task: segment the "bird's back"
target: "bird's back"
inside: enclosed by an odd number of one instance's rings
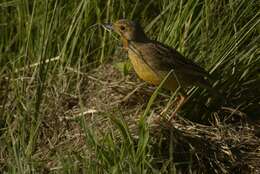
[[[174,49],[160,43],[156,41],[150,41],[148,42],[130,42],[129,44],[128,55],[131,61],[136,72],[140,78],[150,83],[157,85],[161,82],[170,71],[173,70],[173,73],[169,77],[169,78],[165,83],[164,87],[171,90],[175,90],[178,87],[179,83],[183,86],[194,85],[200,86],[202,87],[209,86],[209,82],[204,78],[210,76],[204,69],[193,62],[191,60],[187,59]]]

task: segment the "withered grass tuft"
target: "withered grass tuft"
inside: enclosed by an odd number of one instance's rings
[[[259,24],[260,18],[259,5],[256,1],[234,0],[229,1],[197,0],[152,1],[148,0],[140,1],[98,1],[94,0],[60,1],[56,0],[36,1],[27,0],[19,1],[2,0],[0,6],[0,173],[176,173],[180,172],[187,173],[259,173],[260,142],[259,138],[260,88]],[[104,30],[99,24],[115,21],[120,18],[126,18],[140,21],[150,37],[176,48],[187,57],[209,70],[214,78],[214,84],[228,100],[228,103],[222,103],[211,98],[206,91],[193,88],[189,90],[190,97],[175,123],[169,126],[162,118],[160,125],[153,125],[153,120],[167,104],[171,94],[159,89],[154,94],[155,88],[141,82],[134,74],[115,36]]]

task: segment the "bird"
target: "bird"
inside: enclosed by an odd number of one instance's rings
[[[171,121],[175,117],[177,113],[185,103],[188,97],[185,91],[189,86],[197,86],[208,90],[215,95],[217,95],[216,90],[212,86],[210,82],[211,77],[209,73],[203,68],[191,60],[186,58],[179,52],[176,49],[155,40],[150,39],[145,33],[143,29],[139,23],[135,21],[124,19],[119,19],[113,23],[109,23],[103,24],[105,28],[118,34],[122,41],[124,50],[126,51],[136,73],[141,79],[151,84],[155,85],[159,85],[163,80],[164,82],[161,87],[171,91],[175,91],[180,88],[177,105],[170,118]],[[164,78],[167,76],[167,79]]]

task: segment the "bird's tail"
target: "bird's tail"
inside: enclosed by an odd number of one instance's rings
[[[216,98],[221,100],[221,102],[227,102],[227,100],[224,95],[220,93],[220,92],[217,88],[212,86],[212,85],[208,79],[201,78],[200,80],[199,78],[199,85],[197,85],[203,88],[207,89],[207,90],[210,94]]]

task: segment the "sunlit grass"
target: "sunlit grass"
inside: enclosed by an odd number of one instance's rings
[[[254,1],[215,1],[211,0],[199,1],[194,0],[188,1],[177,0],[171,1],[117,1],[111,0],[105,1],[87,0],[67,1],[49,0],[43,1],[17,0],[4,0],[0,5],[0,135],[0,171],[7,173],[41,173],[45,172],[62,173],[165,173],[168,169],[175,173],[175,164],[171,158],[160,168],[153,164],[161,160],[153,158],[151,143],[147,120],[152,112],[151,107],[154,103],[158,90],[152,95],[139,121],[138,138],[132,136],[129,126],[118,110],[118,115],[104,111],[103,116],[115,127],[109,128],[106,135],[100,136],[99,128],[90,125],[82,114],[78,119],[64,124],[60,119],[63,107],[61,102],[65,94],[79,99],[79,108],[84,108],[82,86],[87,85],[82,82],[81,73],[87,73],[100,65],[110,62],[110,58],[118,53],[120,41],[102,28],[101,23],[112,22],[120,18],[126,18],[136,20],[140,22],[149,36],[175,48],[187,57],[198,63],[209,71],[215,79],[214,84],[228,100],[227,105],[237,108],[251,116],[255,116],[259,113],[260,91],[259,71],[260,63],[259,34],[260,16],[259,5]],[[198,103],[205,104],[210,96],[204,91],[196,90],[182,113],[186,117],[193,117],[194,106]],[[81,128],[82,134],[77,132],[74,136],[82,136],[82,144],[78,146],[65,142],[73,140],[74,134],[65,129],[69,124]],[[172,149],[167,152],[171,155]],[[71,69],[76,70],[72,74]]]

